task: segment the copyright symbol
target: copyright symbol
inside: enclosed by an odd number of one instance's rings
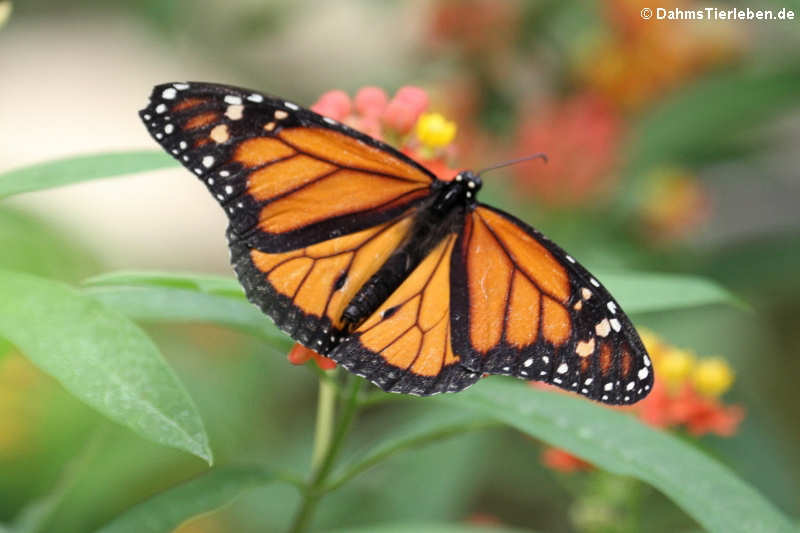
[[[651,18],[653,14],[652,10],[649,8],[643,8],[640,13],[640,14],[642,18],[643,19],[647,20]]]

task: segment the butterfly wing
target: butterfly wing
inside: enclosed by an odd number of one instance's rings
[[[296,340],[322,354],[326,354],[348,333],[341,319],[345,308],[365,282],[379,269],[401,242],[408,236],[413,220],[413,211],[406,216],[361,231],[325,241],[299,249],[281,253],[266,253],[236,241],[231,243],[232,260],[235,271],[249,299],[275,320],[276,324]]]
[[[534,229],[508,214],[485,205],[479,205],[468,217],[456,247],[460,253],[453,255],[453,293],[451,297],[452,311],[464,328],[454,331],[453,349],[460,354],[465,365],[484,373],[512,375],[523,379],[544,381],[599,401],[614,404],[634,403],[648,394],[653,382],[651,363],[636,331],[618,304],[601,284],[570,256]]]
[[[230,220],[229,239],[247,242],[248,247],[270,253],[286,252],[359,231],[393,220],[424,200],[436,178],[422,167],[389,146],[330,119],[286,101],[231,86],[192,82],[159,85],[154,88],[149,105],[139,113],[151,135],[171,154],[201,179],[223,207]]]
[[[163,84],[154,88],[149,105],[139,114],[150,132],[162,147],[200,178],[223,207],[229,218],[228,234],[232,263],[248,297],[296,340],[324,354],[344,335],[341,314],[348,301],[407,236],[414,213],[429,195],[436,178],[412,160],[383,143],[290,102],[231,86],[192,82]]]
[[[447,235],[425,258],[391,296],[366,321],[328,356],[352,372],[368,379],[386,391],[423,395],[462,390],[479,379],[480,374],[465,367],[453,349],[454,320],[451,311],[451,262],[457,246],[458,232],[452,232]]]

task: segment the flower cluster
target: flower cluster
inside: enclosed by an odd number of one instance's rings
[[[699,358],[692,352],[669,345],[652,333],[645,332],[642,337],[654,364],[659,370],[653,389],[648,397],[637,405],[630,407],[645,423],[662,428],[681,428],[695,436],[711,434],[727,437],[734,435],[744,417],[744,409],[737,405],[724,405],[719,398],[729,390],[734,381],[734,373],[722,357],[711,357]]]
[[[638,109],[669,90],[689,80],[701,72],[735,57],[740,52],[742,39],[732,24],[716,21],[703,21],[693,24],[678,24],[665,21],[645,20],[641,17],[641,6],[628,0],[612,0],[605,3],[605,14],[612,31],[586,41],[575,57],[575,68],[577,76],[585,85],[603,94],[610,101],[626,110]],[[685,2],[667,0],[661,7],[685,7]]]
[[[429,95],[424,89],[413,86],[404,86],[390,99],[385,91],[376,87],[362,87],[352,99],[344,91],[336,90],[325,92],[311,108],[315,112],[334,119],[375,138],[386,142],[429,169],[441,179],[446,180],[452,179],[458,171],[450,168],[448,163],[455,156],[453,143],[457,129],[455,123],[447,120],[441,114],[428,112],[430,101]]]
[[[744,417],[744,409],[738,405],[725,405],[719,398],[732,387],[735,377],[727,362],[721,357],[708,357],[700,358],[690,351],[670,345],[651,332],[643,331],[641,337],[657,371],[653,389],[647,397],[636,405],[618,408],[630,412],[649,425],[660,428],[684,430],[692,436],[714,434],[724,437],[730,437],[735,433]],[[542,463],[555,470],[566,472],[591,469],[591,465],[563,450],[546,447],[541,456]]]
[[[438,113],[428,111],[430,99],[425,89],[413,86],[406,86],[399,89],[390,100],[385,90],[375,87],[364,87],[358,90],[354,98],[339,89],[325,92],[310,108],[316,112],[390,144],[427,168],[441,180],[450,180],[458,173],[447,164],[453,155],[454,148],[453,143],[457,130],[456,124]],[[330,359],[298,343],[289,352],[288,361],[299,366],[313,359],[322,370],[334,369],[336,364]]]
[[[662,241],[671,241],[687,235],[705,221],[710,215],[710,202],[709,193],[693,173],[686,170],[670,168],[664,168],[650,171],[646,177],[647,185],[638,211],[649,240]]]

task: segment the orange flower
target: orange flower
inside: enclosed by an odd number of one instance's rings
[[[336,367],[336,363],[330,359],[296,342],[295,344],[287,356],[289,362],[295,365],[303,365],[313,358],[318,367],[323,370],[330,370]]]
[[[718,357],[697,359],[684,350],[670,346],[651,333],[647,331],[642,337],[656,368],[663,368],[665,372],[657,373],[653,389],[647,397],[636,405],[623,409],[635,412],[645,423],[662,428],[685,428],[690,434],[698,436],[710,433],[725,437],[733,436],[744,417],[744,409],[738,405],[726,406],[716,399],[730,387],[734,379],[733,373],[724,360]]]
[[[470,53],[484,54],[510,48],[515,41],[519,28],[519,24],[522,19],[519,2],[513,1],[498,2],[493,0],[464,0],[454,1],[445,0],[435,3],[429,27],[431,45],[454,45]]]
[[[739,405],[724,405],[717,397],[730,388],[734,378],[733,372],[722,358],[717,357],[697,359],[687,351],[671,346],[651,332],[643,330],[641,336],[656,369],[656,378],[652,389],[647,397],[635,405],[614,408],[632,413],[646,424],[663,429],[684,429],[691,435],[696,437],[712,434],[729,438],[735,434],[745,415],[745,410]],[[563,450],[547,447],[542,454],[542,463],[549,467],[564,472],[586,469],[585,462]],[[560,389],[532,381],[531,386],[548,388],[564,392]],[[658,373],[659,367],[667,372]]]
[[[710,214],[710,197],[700,181],[691,173],[676,169],[656,169],[646,176],[648,185],[643,203],[640,207],[640,214],[649,236],[661,241],[674,240],[685,236],[704,222]]]
[[[725,406],[715,399],[699,394],[691,384],[687,383],[681,389],[673,398],[670,408],[671,415],[676,425],[684,425],[690,434],[697,436],[712,433],[724,437],[730,437],[735,433],[744,417],[744,409],[739,406]]]
[[[622,127],[620,118],[604,100],[592,94],[580,94],[534,115],[523,123],[518,134],[517,152],[519,156],[540,152],[546,153],[549,160],[548,165],[518,165],[513,167],[518,185],[523,191],[548,204],[563,205],[594,201],[617,179],[613,169],[616,162]]]
[[[543,464],[551,469],[566,473],[592,470],[595,466],[559,448],[547,447],[542,451],[540,459]]]
[[[735,57],[742,47],[742,39],[735,26],[724,21],[696,21],[688,24],[674,21],[641,18],[642,3],[629,0],[611,0],[605,3],[607,17],[611,27],[604,37],[587,43],[576,59],[575,69],[579,79],[625,109],[636,109],[702,71]],[[665,0],[659,6],[666,8],[697,9],[691,4],[678,0]]]

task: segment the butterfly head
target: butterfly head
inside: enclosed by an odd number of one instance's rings
[[[467,170],[461,172],[452,180],[459,184],[463,187],[465,196],[468,199],[473,199],[482,186],[482,181],[480,176],[471,171]]]

